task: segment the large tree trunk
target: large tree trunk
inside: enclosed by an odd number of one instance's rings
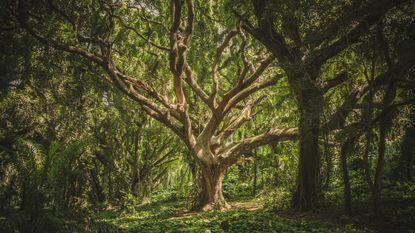
[[[202,176],[202,191],[199,196],[199,203],[197,211],[209,211],[213,209],[225,209],[231,207],[226,201],[223,195],[222,190],[222,185],[224,169],[217,164],[213,164],[207,165],[201,163],[200,167]]]
[[[192,192],[191,197],[191,199],[192,197],[190,210],[192,211],[196,211],[200,209],[202,204],[201,202],[203,189],[202,190],[203,184],[203,178],[200,170],[200,166],[198,165],[197,161],[193,160],[191,160],[189,164],[191,171],[193,179]]]
[[[308,89],[303,89],[298,97],[300,114],[299,128],[300,134],[300,139],[299,143],[300,147],[300,151],[298,168],[297,187],[292,200],[293,207],[301,211],[310,210],[317,206],[320,199],[320,193],[321,193],[319,185],[320,181],[319,177],[320,169],[320,158],[318,141],[320,122],[320,115],[323,108],[323,95],[317,88],[310,88]]]
[[[382,180],[383,170],[385,158],[386,144],[385,146],[386,140],[386,126],[382,125],[383,121],[381,121],[380,126],[379,146],[378,151],[378,157],[376,170],[374,180],[373,195],[374,207],[374,211],[376,215],[381,215],[381,200]]]
[[[374,202],[374,208],[375,214],[382,215],[381,204],[382,179],[383,174],[383,170],[385,161],[386,145],[386,139],[388,131],[391,129],[392,125],[393,114],[388,109],[389,105],[393,102],[396,96],[396,92],[397,88],[393,81],[394,75],[389,83],[384,95],[383,102],[383,107],[379,124],[379,133],[378,156],[377,164],[375,172],[373,196]]]

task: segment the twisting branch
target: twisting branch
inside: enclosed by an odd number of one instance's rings
[[[186,80],[185,78],[186,83],[192,88],[192,89],[202,101],[206,104],[212,109],[213,109],[213,106],[209,100],[209,97],[199,85],[193,77],[193,73],[189,65],[186,62],[185,67]]]
[[[272,61],[271,56],[263,61],[254,73],[245,81],[239,86],[235,87],[228,92],[224,94],[222,100],[214,110],[211,117],[200,135],[200,140],[206,140],[214,135],[214,133],[218,128],[220,124],[228,112],[239,102],[253,93],[266,87],[268,87],[277,81],[279,77],[272,81],[268,80],[265,82],[254,85],[252,84],[257,81],[262,74],[271,62]]]
[[[266,95],[261,95],[261,96],[255,99],[253,99],[247,102],[241,111],[232,117],[229,124],[216,136],[216,141],[220,143],[222,142],[238,129],[246,122],[252,119],[253,114],[252,113],[253,108],[259,104],[260,102],[266,98]]]
[[[191,146],[187,141],[185,136],[181,127],[173,123],[170,118],[169,113],[167,112],[164,114],[160,114],[154,111],[150,108],[144,105],[141,106],[145,113],[151,117],[167,126],[170,129],[184,141],[188,147]]]
[[[135,28],[131,26],[127,25],[121,17],[117,15],[112,15],[112,17],[116,18],[118,21],[124,28],[133,32],[138,36],[148,43],[154,47],[163,51],[170,51],[170,49],[166,47],[159,45],[152,41],[151,41],[149,36],[147,37],[146,37]]]
[[[307,63],[311,64],[315,67],[320,67],[322,64],[342,51],[350,45],[356,43],[361,36],[372,26],[379,22],[382,18],[390,9],[403,3],[406,0],[398,0],[394,1],[384,0],[375,0],[370,3],[367,9],[369,12],[365,14],[360,19],[358,24],[349,31],[349,32],[338,39],[331,44],[315,51],[307,59]]]
[[[273,59],[273,57],[271,56],[261,62],[259,66],[250,76],[247,80],[243,81],[243,79],[239,81],[237,85],[226,93],[225,92],[223,100],[224,99],[221,103],[221,104],[226,105],[229,100],[243,90],[248,87],[256,81],[262,74],[271,63]]]
[[[223,160],[221,161],[225,164],[232,164],[236,162],[239,158],[239,157],[245,153],[248,153],[254,149],[260,146],[281,141],[293,140],[297,139],[299,135],[298,128],[288,128],[282,129],[278,128],[274,128],[263,134],[247,138],[244,139],[236,143],[233,143],[222,149],[220,153]]]
[[[327,81],[323,83],[321,88],[323,92],[326,92],[332,88],[333,88],[345,82],[348,78],[347,74],[346,72],[342,72],[332,79]]]
[[[270,20],[269,15],[257,14],[258,26],[257,28],[250,26],[247,22],[243,25],[243,29],[247,31],[251,35],[264,44],[264,45],[282,64],[294,62],[294,58],[290,51],[290,47],[287,44],[282,35],[278,33],[275,29],[273,23],[271,18]],[[255,9],[259,12],[264,11],[262,3],[262,9]]]
[[[276,84],[278,81],[282,79],[286,75],[282,74],[279,73],[274,76],[261,82],[258,82],[252,85],[251,85],[244,89],[239,89],[241,90],[228,100],[224,106],[223,112],[226,114],[228,112],[241,101],[254,93],[258,91]]]
[[[173,75],[174,81],[174,91],[179,111],[184,121],[183,123],[186,131],[186,137],[190,144],[194,144],[195,139],[192,130],[192,123],[186,108],[186,98],[184,94],[182,82],[182,75],[186,62],[186,52],[194,26],[194,6],[192,0],[186,0],[187,10],[187,21],[185,29],[182,34],[179,29],[181,21],[182,11],[182,2],[179,0],[173,0],[170,5],[170,9],[172,17],[172,24],[170,32],[170,51],[169,55],[170,65],[170,69]],[[191,78],[191,71],[189,68],[185,75]]]
[[[130,85],[133,87],[138,91],[140,90],[138,89],[144,90],[144,92],[167,108],[168,109],[173,109],[173,105],[170,103],[169,98],[165,95],[163,95],[156,91],[154,88],[143,81],[129,76],[123,73],[117,68],[116,73],[116,75],[120,76],[126,83],[129,87]],[[179,117],[178,120],[180,120]]]
[[[327,122],[322,124],[322,130],[327,132],[328,131],[340,128],[344,125],[347,116],[349,112],[353,110],[358,100],[370,89],[371,85],[374,87],[384,85],[388,79],[390,73],[386,72],[373,80],[373,83],[367,83],[363,85],[358,87],[350,92],[350,93],[345,99],[341,106],[338,107],[334,114],[330,118]]]
[[[170,117],[172,114],[179,122],[183,122],[183,118],[171,111],[171,107],[166,96],[162,96],[144,82],[130,77],[122,73],[116,66],[114,62],[111,58],[111,54],[110,47],[104,47],[100,42],[102,54],[100,55],[91,52],[78,46],[63,43],[46,37],[40,32],[30,26],[27,21],[26,9],[20,4],[18,12],[16,16],[20,25],[31,35],[42,43],[55,49],[79,55],[95,63],[104,69],[108,76],[109,77],[103,76],[104,79],[131,98],[140,104],[143,110],[149,115],[167,126],[180,137],[184,138],[182,128],[174,123]],[[165,106],[163,107],[159,106],[139,92],[143,92],[142,91],[152,97],[158,102]]]
[[[247,38],[245,34],[242,29],[241,22],[239,22],[237,27],[237,31],[242,41],[240,48],[240,52],[241,56],[244,66],[242,70],[239,74],[238,81],[237,85],[241,85],[248,72],[254,73],[255,72],[252,62],[247,59],[246,56]]]
[[[209,99],[213,106],[216,106],[216,102],[215,99],[219,86],[219,84],[217,76],[217,71],[218,63],[219,63],[223,52],[228,45],[232,38],[237,35],[237,31],[235,30],[231,30],[226,36],[224,40],[221,45],[217,47],[216,51],[212,65],[211,71],[212,83],[212,88],[211,93],[209,97]]]
[[[129,26],[118,15],[116,21],[118,26],[132,30],[138,37],[147,41],[146,47],[154,47],[169,52],[168,62],[172,76],[174,100],[169,99],[169,95],[163,91],[159,91],[149,83],[142,79],[128,75],[116,64],[115,57],[112,53],[117,46],[112,47],[116,41],[109,42],[110,35],[102,39],[97,36],[91,38],[81,35],[74,29],[76,36],[74,45],[66,44],[56,40],[51,40],[26,23],[31,21],[21,17],[21,23],[27,31],[40,41],[56,49],[80,55],[101,67],[106,74],[103,78],[140,105],[143,112],[160,122],[177,134],[202,164],[231,165],[242,155],[259,146],[280,140],[292,140],[296,138],[298,133],[296,128],[280,129],[272,129],[260,135],[244,139],[239,142],[220,148],[228,137],[259,111],[255,108],[265,98],[264,94],[252,97],[257,92],[273,85],[285,75],[278,73],[272,77],[265,72],[275,58],[270,56],[260,61],[251,61],[246,57],[248,40],[242,29],[241,23],[226,35],[223,42],[219,45],[213,58],[212,69],[212,80],[214,84],[210,92],[203,90],[204,86],[198,83],[195,75],[187,60],[187,51],[190,47],[191,37],[194,29],[195,19],[194,5],[192,0],[171,0],[170,6],[171,24],[169,36],[170,42],[168,48],[155,44],[138,30]],[[219,81],[217,76],[221,69],[221,59],[225,57],[224,52],[234,37],[239,35],[241,39],[239,50],[243,64],[243,69],[240,68],[235,77],[229,79],[233,85],[223,95],[221,91],[219,96]],[[193,106],[187,103],[188,99],[184,91],[183,80],[190,88],[210,109],[211,113],[202,112],[203,108],[188,109]],[[273,29],[271,33],[261,35],[275,41],[275,31],[266,18],[261,24],[262,28]],[[95,48],[100,48],[100,52],[94,52],[86,49],[81,42],[87,42]],[[109,15],[113,14],[113,10],[109,9]],[[281,51],[289,48],[283,46]],[[259,54],[262,59],[262,50]],[[19,13],[24,13],[24,8]],[[199,114],[195,117],[193,113]]]

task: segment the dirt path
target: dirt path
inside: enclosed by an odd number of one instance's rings
[[[255,202],[232,202],[229,204],[233,207],[230,209],[245,209],[251,211],[253,211],[258,210],[263,208],[264,207],[260,204]]]

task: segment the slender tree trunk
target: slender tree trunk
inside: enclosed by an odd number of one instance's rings
[[[383,50],[385,59],[388,66],[388,70],[391,74],[389,78],[389,82],[384,95],[382,103],[382,107],[381,116],[379,124],[379,138],[378,153],[378,157],[374,180],[373,196],[374,204],[374,211],[376,215],[381,215],[381,200],[382,178],[385,159],[386,143],[386,138],[387,134],[391,127],[393,118],[392,115],[388,109],[389,105],[393,102],[396,96],[397,87],[393,80],[396,76],[392,74],[392,65],[392,60],[389,53],[389,45],[384,36],[382,26],[380,23],[377,28],[378,29],[377,38],[379,38],[381,46]]]
[[[255,196],[257,192],[257,162],[256,159],[253,163],[253,174],[254,172],[253,176],[254,174],[252,185],[252,195]]]
[[[374,208],[374,212],[378,215],[382,214],[381,213],[381,197],[382,181],[383,169],[385,160],[386,144],[386,135],[389,127],[391,123],[391,118],[387,116],[383,116],[380,122],[379,133],[379,134],[378,157],[377,162],[374,180],[373,185],[373,194]]]
[[[383,107],[379,124],[379,137],[378,154],[378,158],[377,163],[374,180],[374,190],[373,194],[374,194],[373,198],[374,202],[374,211],[376,215],[381,215],[381,200],[382,178],[384,165],[385,161],[386,143],[386,138],[387,134],[391,127],[392,123],[392,118],[393,120],[392,114],[388,109],[389,105],[392,103],[395,98],[396,94],[396,90],[397,88],[393,81],[394,76],[393,75],[386,90],[385,95],[383,101]]]
[[[138,176],[137,165],[135,162],[132,166],[132,174],[131,187],[131,191],[134,196],[138,196],[138,183],[139,181]]]
[[[374,64],[372,64],[372,74],[371,78],[369,82],[370,87],[369,88],[369,93],[365,98],[365,102],[367,106],[367,107],[363,109],[362,114],[362,125],[365,125],[365,150],[363,155],[363,159],[364,173],[367,186],[369,192],[372,193],[372,197],[373,197],[374,189],[371,174],[371,160],[369,156],[371,150],[371,146],[373,138],[372,123],[371,125],[373,114],[373,97],[374,93],[372,88],[371,83],[373,79],[374,68]]]
[[[104,201],[105,199],[105,194],[103,193],[103,189],[101,185],[98,177],[95,171],[96,170],[90,170],[90,175],[93,191],[94,189],[95,197],[95,201],[98,203],[100,203]]]
[[[347,157],[355,142],[354,138],[348,138],[344,144],[342,145],[340,159],[342,171],[343,180],[344,188],[344,208],[346,212],[347,213],[351,213],[352,209],[351,193],[350,180],[348,168],[347,163]]]
[[[332,171],[333,163],[332,155],[329,143],[328,142],[328,138],[327,133],[324,137],[324,147],[325,165],[325,170],[324,185],[321,186],[323,186],[325,191],[327,191],[330,185],[331,175]]]
[[[138,181],[139,183],[138,165],[139,147],[138,148],[139,142],[139,133],[138,131],[134,134],[133,138],[133,142],[134,148],[131,153],[132,157],[131,173],[132,177],[131,184],[131,191],[135,197],[136,196],[138,195]]]
[[[21,188],[20,196],[20,200],[19,209],[21,210],[25,210],[27,207],[27,187],[25,179],[22,183]]]
[[[149,196],[150,190],[153,184],[151,180],[151,171],[152,167],[148,165],[149,161],[148,163],[144,163],[144,164],[141,168],[139,174],[139,179],[137,193],[138,191],[138,196],[141,200],[143,204],[147,203],[150,201]]]
[[[385,123],[381,120],[380,130],[378,154],[378,157],[374,181],[373,193],[374,209],[375,214],[380,215],[381,213],[381,193],[382,177],[384,164],[385,156],[385,151],[386,147],[385,143],[386,137],[386,126],[381,123]]]
[[[369,155],[372,138],[372,134],[371,129],[368,129],[366,133],[366,140],[365,151],[363,157],[363,162],[365,175],[366,183],[367,183],[369,192],[371,192],[373,189],[373,185],[371,175],[371,163],[369,159]]]
[[[310,89],[302,90],[298,99],[300,110],[300,120],[299,124],[300,138],[299,145],[300,143],[300,151],[298,169],[297,188],[292,201],[293,207],[301,211],[310,210],[317,206],[320,200],[321,196],[319,173],[320,173],[320,158],[318,142],[320,122],[320,115],[323,108],[323,98],[322,93],[318,90],[312,88]]]
[[[413,181],[413,170],[415,154],[415,147],[413,142],[415,141],[415,127],[410,127],[406,128],[404,136],[401,143],[401,150],[400,161],[398,166],[396,169],[397,176],[400,180],[405,181]]]

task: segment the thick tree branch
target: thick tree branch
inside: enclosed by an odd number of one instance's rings
[[[209,97],[199,85],[195,79],[193,77],[193,73],[189,65],[189,64],[186,63],[185,66],[185,70],[186,78],[185,80],[186,82],[201,100],[206,104],[212,109],[213,109],[213,106],[209,100]]]
[[[350,93],[345,99],[341,106],[338,107],[334,114],[330,118],[327,122],[322,124],[322,130],[327,132],[336,129],[341,128],[344,124],[347,116],[349,112],[353,110],[357,102],[370,88],[370,83],[365,84],[358,87],[354,90],[350,92]],[[387,72],[374,79],[373,84],[372,82],[372,87],[374,87],[386,84],[388,77],[391,73]]]
[[[251,151],[256,148],[264,145],[281,141],[293,140],[297,139],[299,135],[298,128],[285,128],[287,129],[274,128],[263,134],[247,138],[244,139],[236,143],[231,144],[221,150],[221,162],[227,166],[231,165],[237,161],[241,155],[247,152]]]
[[[345,82],[348,78],[347,74],[346,72],[342,72],[334,78],[323,83],[321,88],[323,92],[326,92],[332,88],[337,86]]]
[[[265,47],[277,58],[279,62],[283,63],[287,63],[294,62],[294,58],[291,53],[289,47],[286,43],[284,39],[275,29],[271,19],[265,16],[259,17],[257,15],[258,24],[258,28],[254,28],[244,25],[243,28],[245,30],[255,38],[265,45]]]
[[[359,38],[370,29],[370,27],[374,25],[381,20],[386,13],[391,9],[401,4],[407,0],[397,0],[393,1],[387,0],[374,0],[367,9],[368,13],[363,16],[359,21],[359,23],[355,26],[345,35],[344,35],[331,44],[315,51],[309,56],[306,63],[310,63],[314,67],[319,67],[325,62],[339,53],[352,44],[358,42]]]
[[[222,100],[214,110],[211,117],[200,135],[200,140],[205,141],[213,136],[215,132],[226,115],[237,103],[246,98],[253,93],[264,88],[271,86],[279,80],[280,76],[275,77],[260,83],[253,85],[253,84],[262,74],[271,62],[272,58],[270,57],[261,63],[257,70],[244,82],[239,86],[235,87],[223,96]]]
[[[258,91],[271,86],[274,85],[286,75],[282,74],[276,74],[275,76],[265,80],[261,82],[258,82],[241,91],[235,95],[230,99],[229,100],[225,106],[223,112],[226,114],[228,112],[241,101],[254,93]]]
[[[186,98],[184,94],[182,82],[182,75],[186,62],[186,52],[194,26],[194,6],[192,0],[186,0],[187,10],[187,21],[185,29],[183,33],[179,31],[182,13],[182,2],[179,0],[172,0],[170,7],[171,15],[173,16],[170,34],[170,51],[169,55],[170,63],[170,69],[173,75],[174,81],[174,92],[175,94],[179,112],[182,117],[187,139],[189,143],[193,145],[195,143],[195,139],[192,128],[192,123],[186,108]],[[188,75],[192,73],[187,73]]]
[[[95,63],[103,68],[109,76],[109,79],[104,78],[121,91],[141,105],[143,110],[150,116],[164,124],[175,132],[179,136],[183,138],[183,133],[179,126],[175,125],[170,118],[171,111],[167,108],[160,107],[143,95],[140,92],[137,88],[141,87],[141,90],[153,97],[166,107],[170,106],[165,96],[162,96],[156,93],[155,90],[143,82],[132,78],[124,74],[117,69],[114,63],[108,55],[106,57],[92,53],[82,48],[62,43],[52,39],[47,38],[42,34],[28,25],[27,20],[23,15],[25,12],[21,10],[17,18],[18,18],[20,25],[30,34],[44,44],[59,50],[79,55]],[[183,118],[181,118],[177,115],[173,113],[173,114],[179,121],[183,122]]]
[[[255,99],[253,99],[247,102],[241,111],[236,114],[231,120],[229,124],[217,135],[215,141],[216,141],[220,144],[221,143],[246,122],[252,119],[252,109],[258,105],[258,104],[267,96],[263,95]]]
[[[238,82],[233,88],[224,94],[223,99],[220,103],[218,108],[221,109],[225,109],[225,108],[229,101],[245,89],[251,86],[254,82],[258,80],[266,69],[270,64],[272,62],[273,58],[271,56],[261,62],[259,66],[250,76],[247,80],[243,81],[243,79],[239,81]]]

